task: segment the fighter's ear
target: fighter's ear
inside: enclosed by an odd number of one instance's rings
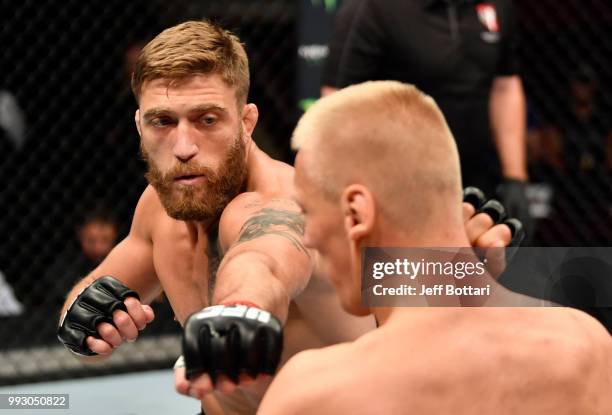
[[[142,136],[141,132],[140,117],[140,113],[138,108],[135,112],[135,122],[137,130],[139,134],[139,136]]]
[[[258,109],[255,104],[249,103],[244,106],[242,112],[242,121],[244,133],[248,136],[251,137],[255,127],[258,120]]]
[[[371,233],[374,225],[376,213],[374,199],[372,193],[364,185],[358,184],[353,184],[345,188],[341,196],[341,201],[344,218],[344,223],[345,229],[350,240],[359,240],[365,237]]]

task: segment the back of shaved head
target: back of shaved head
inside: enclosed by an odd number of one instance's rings
[[[415,226],[423,226],[442,217],[461,221],[461,183],[458,153],[455,142],[443,116],[433,99],[413,86],[394,81],[372,81],[348,87],[321,99],[304,114],[293,133],[292,147],[301,149],[304,174],[331,200],[338,199],[346,186],[356,183],[365,185],[375,197],[378,210],[390,220],[399,225],[405,225],[416,231]]]

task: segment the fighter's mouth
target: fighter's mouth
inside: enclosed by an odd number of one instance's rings
[[[188,175],[184,175],[175,177],[174,181],[183,184],[190,184],[202,181],[206,177],[203,175],[195,174],[192,174]]]

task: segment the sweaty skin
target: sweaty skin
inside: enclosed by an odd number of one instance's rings
[[[171,84],[163,79],[150,81],[143,85],[136,122],[149,158],[165,172],[178,162],[192,159],[217,169],[237,123],[246,147],[246,177],[240,193],[225,207],[220,218],[201,222],[177,220],[169,217],[156,190],[151,185],[144,191],[137,205],[129,235],[112,250],[106,259],[71,291],[66,300],[64,312],[82,289],[101,276],[111,275],[139,293],[143,304],[129,298],[128,314],[116,311],[113,319],[119,330],[105,323],[97,326],[102,339],[87,338],[88,346],[101,355],[89,360],[98,360],[109,354],[126,339],[132,341],[153,317],[148,305],[162,290],[166,295],[181,326],[189,315],[212,304],[237,300],[250,301],[273,313],[284,322],[285,342],[282,362],[300,351],[352,340],[375,327],[373,316],[355,317],[343,311],[331,285],[320,273],[314,272],[316,254],[307,250],[302,243],[303,219],[298,206],[292,201],[294,168],[272,159],[258,148],[250,137],[258,117],[254,104],[246,104],[240,113],[236,107],[235,91],[217,75],[195,75]],[[206,375],[189,384],[184,378],[184,369],[178,369],[176,388],[181,393],[199,397],[207,415],[230,413],[255,413],[270,379],[254,383],[245,378],[238,387],[222,380],[213,393],[202,393],[211,387]],[[506,245],[510,239],[508,227],[493,225],[489,216],[480,214],[465,224],[474,243],[490,246]]]

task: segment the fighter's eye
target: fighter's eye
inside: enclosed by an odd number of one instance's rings
[[[170,125],[173,121],[173,120],[167,117],[157,117],[150,120],[150,124],[155,127],[164,127]]]
[[[215,124],[218,118],[212,115],[206,115],[201,118],[201,122],[206,125],[210,126]]]

